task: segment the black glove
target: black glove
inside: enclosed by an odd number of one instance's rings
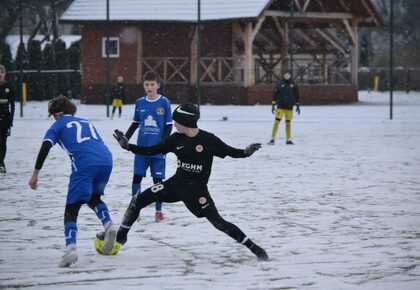
[[[296,105],[296,111],[299,116],[300,114],[300,106],[298,105]]]
[[[253,153],[261,148],[261,143],[253,143],[249,145],[245,148],[244,152],[247,157],[251,156]]]
[[[122,131],[120,131],[117,129],[113,131],[116,132],[113,134],[114,138],[118,141],[119,144],[123,149],[128,150],[129,148],[129,142],[127,138]]]
[[[274,103],[272,106],[272,111],[271,109],[273,115],[274,113],[275,115],[276,110],[276,106]]]
[[[10,126],[6,133],[6,136],[10,136],[11,134],[11,129]]]

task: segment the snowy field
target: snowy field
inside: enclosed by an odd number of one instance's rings
[[[181,203],[164,205],[166,220],[161,225],[154,222],[154,208],[150,206],[141,212],[141,221],[134,224],[127,243],[115,257],[98,256],[93,247],[94,236],[101,226],[94,213],[85,205],[79,214],[78,263],[64,270],[57,266],[64,252],[63,215],[70,165],[69,159],[58,145],[52,149],[40,174],[38,191],[29,190],[28,183],[43,136],[53,120],[47,118],[47,102],[29,102],[24,108],[24,118],[19,118],[19,103],[6,158],[7,174],[0,177],[0,289],[388,289],[420,289],[420,93],[395,93],[394,120],[389,120],[388,94],[361,92],[358,104],[329,106],[303,106],[301,116],[295,116],[292,126],[294,146],[285,146],[283,121],[280,126],[275,146],[265,145],[270,137],[273,120],[270,106],[202,106],[201,128],[215,133],[231,146],[243,147],[253,142],[262,142],[264,147],[249,159],[215,159],[209,188],[222,216],[237,225],[252,239],[267,250],[270,261],[259,262],[250,251],[215,229],[204,219],[196,219]],[[120,149],[112,134],[115,127],[125,131],[131,122],[134,105],[125,105],[122,119],[110,120],[105,118],[106,106],[80,105],[77,115],[92,120],[114,155],[114,170],[104,198],[110,208],[114,222],[119,223],[130,199],[133,155]],[[175,172],[175,156],[168,154],[167,176]],[[143,188],[152,184],[149,177],[144,180]]]

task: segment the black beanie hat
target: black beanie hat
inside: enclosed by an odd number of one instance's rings
[[[191,128],[197,128],[197,122],[200,117],[200,113],[198,107],[193,104],[189,103],[187,103],[179,106],[175,109],[172,115],[172,119],[176,122],[186,127]]]

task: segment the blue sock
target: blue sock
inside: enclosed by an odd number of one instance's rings
[[[162,202],[156,202],[155,204],[155,208],[156,212],[161,211],[162,211]]]
[[[141,191],[141,185],[137,183],[133,183],[132,186],[132,195],[135,196],[133,195],[137,194],[138,191]]]
[[[101,203],[95,207],[95,211],[98,217],[101,221],[104,226],[108,223],[111,222],[111,217],[110,217],[108,209],[105,203]]]
[[[76,244],[77,234],[78,230],[77,223],[75,222],[67,222],[64,226],[64,230],[66,246],[67,246],[70,244]]]

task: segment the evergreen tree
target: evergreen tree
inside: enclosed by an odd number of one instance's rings
[[[55,54],[55,69],[61,70],[66,69],[68,68],[68,64],[66,46],[64,41],[60,39],[56,39],[53,43]],[[67,73],[58,73],[57,76],[57,93],[63,95],[68,96],[69,84],[69,77]]]
[[[16,57],[14,66],[16,70],[25,69],[29,68],[28,67],[28,57],[26,49],[24,44],[22,43],[20,43],[18,47],[17,55]]]
[[[75,41],[77,42],[73,42],[67,51],[69,67],[71,69],[79,69],[80,67],[80,41]]]
[[[420,1],[416,0],[403,0],[402,5],[405,9],[404,17],[402,17],[402,22],[403,32],[407,43],[413,46],[417,49],[420,44],[420,17],[419,19],[420,11]]]
[[[38,73],[30,73],[27,78],[28,82],[28,99],[33,100],[41,100],[44,98],[44,94],[42,77],[42,73],[36,72]],[[29,69],[34,70],[41,70],[43,62],[42,55],[41,46],[41,42],[33,39],[28,47],[28,53]]]
[[[372,49],[370,31],[368,30],[364,30],[362,34],[361,32],[360,39],[360,65],[365,67],[369,67],[372,53]]]
[[[44,80],[44,84],[45,96],[48,100],[53,98],[57,96],[57,79],[55,74],[53,73],[47,73],[49,74],[45,74]],[[55,60],[54,51],[52,45],[49,43],[47,43],[43,51],[43,64],[42,68],[45,70],[51,70],[55,69]]]
[[[26,49],[24,44],[20,43],[18,47],[18,49],[14,65],[14,69],[17,70],[23,70],[28,68],[28,58]],[[20,81],[25,82],[26,82],[26,77],[24,73],[21,81],[20,79],[20,74],[14,79],[16,80],[16,84],[20,84]],[[20,85],[16,85],[17,91],[18,91],[18,95],[21,96],[22,92]]]
[[[68,48],[67,52],[69,67],[70,69],[79,70],[80,68],[80,41],[76,41],[78,42],[73,42],[69,48]],[[71,74],[70,79],[70,96],[68,97],[74,98],[78,98],[80,97],[81,89],[81,80],[80,73],[75,72]]]
[[[14,68],[13,60],[11,52],[10,45],[6,44],[4,49],[0,63],[5,66],[6,70],[9,71],[13,70]]]

